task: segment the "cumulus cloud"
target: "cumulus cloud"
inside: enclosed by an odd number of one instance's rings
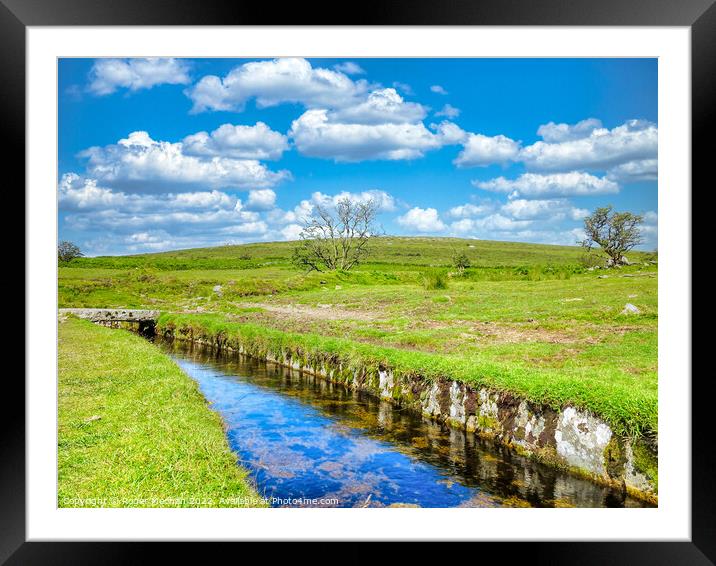
[[[480,134],[470,133],[467,137],[466,141],[462,150],[453,162],[458,167],[463,168],[480,166],[483,167],[492,164],[498,163],[502,164],[516,160],[520,152],[520,143],[502,135],[490,137]]]
[[[561,229],[557,226],[549,227],[542,226],[533,220],[516,220],[500,214],[496,214],[480,219],[465,218],[451,223],[449,227],[449,234],[454,236],[504,241],[530,242],[557,245],[574,245],[585,238],[582,228],[575,228]]]
[[[114,144],[102,147],[92,147],[80,153],[80,157],[86,159],[87,176],[114,186],[136,186],[146,189],[158,185],[200,186],[214,188],[268,188],[291,176],[287,171],[274,172],[255,159],[236,159],[229,157],[187,155],[181,142],[175,143],[153,140],[147,132],[137,131]]]
[[[185,137],[183,141],[183,151],[185,155],[206,156],[210,157],[217,156],[244,159],[271,160],[279,159],[288,148],[288,139],[282,134],[272,130],[263,122],[257,122],[254,126],[224,124],[210,133],[203,131]]]
[[[449,93],[440,85],[432,85],[430,88],[431,92],[443,95],[447,95]]]
[[[523,149],[520,153],[520,159],[528,168],[546,170],[607,169],[632,161],[656,159],[658,146],[658,129],[654,123],[641,120],[631,120],[610,130],[605,128],[594,128],[586,135],[587,127],[568,127],[566,131],[559,130],[559,125],[547,125],[546,139],[559,141],[539,141]]]
[[[443,116],[452,119],[456,118],[460,115],[461,111],[457,108],[449,104],[445,104],[441,110],[435,113],[435,116]]]
[[[250,191],[246,204],[235,195],[217,190],[162,194],[127,193],[99,185],[95,179],[88,179],[72,173],[63,176],[58,185],[58,202],[62,221],[67,229],[87,234],[84,246],[91,253],[150,251],[226,243],[283,238],[283,228],[298,221],[313,206],[304,201],[291,212],[278,211],[275,207],[275,194],[269,189]]]
[[[593,131],[602,127],[601,121],[594,118],[588,118],[573,125],[562,123],[556,124],[553,122],[540,126],[536,133],[541,136],[545,142],[556,143],[581,139],[590,136]]]
[[[341,71],[322,68],[314,68],[307,60],[300,58],[280,58],[269,61],[259,61],[246,63],[234,68],[224,78],[213,75],[204,76],[195,85],[185,90],[186,95],[193,101],[192,112],[200,112],[208,110],[223,111],[241,111],[248,100],[255,99],[257,107],[263,108],[285,103],[298,103],[310,108],[323,107],[333,108],[357,104],[370,87],[365,80],[354,81]]]
[[[608,177],[613,180],[626,183],[640,181],[650,181],[657,180],[658,176],[658,159],[643,159],[645,160],[630,161],[619,165],[608,170]]]
[[[656,176],[658,129],[655,123],[643,120],[630,120],[610,130],[603,127],[598,119],[590,118],[572,125],[552,122],[539,127],[538,133],[543,139],[525,147],[520,143],[502,135],[490,137],[477,133],[469,133],[463,149],[454,162],[458,167],[486,166],[492,164],[504,164],[510,162],[522,162],[529,170],[556,171],[596,170],[607,171],[612,179],[639,180],[653,180]]]
[[[275,207],[276,193],[270,189],[259,189],[249,191],[248,199],[244,208],[246,210],[254,210],[258,211],[263,210],[269,210]]]
[[[495,206],[493,203],[489,203],[477,205],[469,203],[453,207],[446,213],[453,218],[469,218],[486,214],[494,210]]]
[[[302,231],[303,231],[303,226],[296,224],[290,224],[281,229],[280,233],[283,239],[289,241],[294,240],[298,240]]]
[[[337,71],[349,75],[361,74],[365,74],[365,70],[354,62],[348,61],[334,65],[333,68]]]
[[[131,193],[130,194],[99,185],[96,179],[85,178],[75,173],[68,173],[63,176],[58,185],[58,203],[61,210],[80,211],[89,211],[114,208],[123,210],[130,213],[138,213],[151,211],[156,212],[164,210],[218,209],[229,210],[235,209],[237,205],[241,209],[240,201],[226,193],[215,190],[179,193],[166,193],[162,195]]]
[[[580,220],[589,214],[589,210],[573,207],[567,199],[539,199],[535,200],[515,199],[510,201],[501,207],[502,212],[509,214],[512,218],[521,220],[530,219],[545,219],[551,221],[557,221],[565,219],[576,220]]]
[[[397,223],[408,230],[422,233],[435,232],[439,232],[444,230],[446,226],[440,218],[435,208],[426,208],[414,207],[401,216],[396,219]]]
[[[353,192],[343,191],[330,196],[320,192],[314,192],[311,196],[311,201],[324,207],[335,207],[341,201],[346,199],[356,203],[364,203],[372,200],[376,205],[379,212],[390,212],[396,210],[396,205],[394,197],[387,192],[375,189],[359,192]]]
[[[473,186],[487,191],[508,193],[510,198],[527,197],[566,196],[582,196],[618,193],[619,185],[615,182],[605,177],[598,177],[587,173],[574,171],[567,173],[539,174],[533,173],[525,173],[514,179],[507,179],[501,176],[487,181],[472,181]]]
[[[448,123],[436,126],[438,132],[431,132],[422,122],[414,123],[390,123],[368,124],[337,122],[332,120],[328,111],[324,109],[308,110],[293,122],[289,134],[299,152],[304,155],[346,162],[369,160],[396,160],[413,159],[421,157],[428,151],[440,148],[447,143],[453,143],[450,137],[456,133]]]
[[[391,123],[398,124],[421,121],[425,116],[427,111],[421,104],[405,101],[394,88],[386,88],[372,91],[364,102],[345,108],[330,112],[329,117],[331,121],[358,124],[378,124]]]
[[[142,89],[148,89],[161,84],[188,84],[190,81],[188,64],[180,59],[166,58],[134,58],[130,59],[97,59],[90,70],[88,89],[91,93],[99,96],[111,94],[121,88],[136,91]]]

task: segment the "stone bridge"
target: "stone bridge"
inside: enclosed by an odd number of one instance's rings
[[[130,309],[94,308],[60,308],[59,313],[60,317],[70,315],[106,326],[117,327],[124,323],[136,324],[140,334],[153,335],[156,322],[161,312],[154,310]]]

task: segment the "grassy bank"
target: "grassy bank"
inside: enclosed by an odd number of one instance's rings
[[[142,338],[124,331],[112,330],[71,318],[59,323],[58,443],[58,506],[63,507],[229,507],[255,505],[258,498],[247,472],[239,467],[223,433],[221,418],[210,410],[194,382],[182,372],[175,363]]]
[[[256,325],[231,322],[221,315],[164,314],[160,317],[158,327],[160,332],[170,329],[175,335],[235,347],[242,344],[247,352],[258,357],[271,356],[280,360],[286,352],[298,352],[306,359],[322,359],[326,357],[356,368],[386,366],[392,369],[396,375],[417,375],[429,380],[443,377],[516,394],[529,400],[549,405],[556,409],[569,404],[592,411],[606,420],[617,434],[639,437],[657,430],[657,398],[655,385],[627,373],[615,372],[607,365],[599,371],[586,371],[578,364],[557,369],[520,362],[499,362],[489,355],[473,354],[469,356],[449,355],[392,348],[310,333],[289,333]]]

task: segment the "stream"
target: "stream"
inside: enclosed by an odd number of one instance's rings
[[[436,422],[386,401],[304,373],[242,356],[219,354],[197,345],[157,341],[158,345],[176,361],[186,374],[197,382],[203,395],[223,418],[230,446],[238,456],[240,464],[250,471],[258,491],[273,506],[346,507],[642,507],[647,505],[613,490],[532,461],[494,443]]]

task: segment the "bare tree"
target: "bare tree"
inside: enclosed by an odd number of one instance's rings
[[[75,258],[80,257],[84,255],[80,250],[80,248],[73,243],[68,241],[61,241],[58,245],[58,259],[62,262],[66,262],[70,261]]]
[[[594,244],[599,245],[604,252],[608,255],[613,265],[621,265],[625,263],[624,254],[643,241],[639,227],[643,221],[643,216],[633,214],[629,212],[615,212],[611,205],[606,207],[598,208],[589,216],[584,219],[586,238],[581,243],[587,250],[591,250]]]
[[[334,208],[319,204],[315,205],[311,217],[307,219],[300,235],[299,245],[295,248],[293,257],[294,263],[311,271],[349,270],[358,264],[368,252],[368,245],[371,238],[379,235],[375,223],[378,207],[377,203],[372,199],[364,201],[355,201],[345,197],[337,202]]]

